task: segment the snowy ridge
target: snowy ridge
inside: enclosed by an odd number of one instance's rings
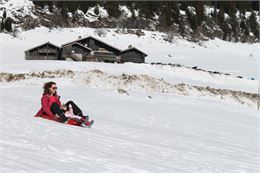
[[[149,92],[174,93],[182,95],[185,95],[201,97],[210,97],[217,98],[223,100],[229,100],[235,102],[241,103],[254,108],[257,109],[257,100],[260,95],[256,94],[247,93],[238,91],[234,91],[221,89],[216,89],[208,87],[189,86],[189,85],[183,83],[177,84],[171,84],[166,82],[162,79],[157,79],[152,77],[148,75],[129,75],[123,74],[118,76],[105,73],[99,70],[93,70],[86,73],[81,73],[75,76],[73,81],[80,84],[84,86],[89,86],[93,88],[106,89],[114,89],[122,88],[128,91],[129,90]]]
[[[80,71],[99,70],[106,73],[120,75],[124,73],[130,75],[148,75],[158,79],[162,79],[169,83],[185,83],[190,85],[203,86],[205,87],[208,86],[215,88],[226,89],[238,91],[243,91],[253,93],[257,93],[259,81],[257,80],[250,80],[243,78],[239,78],[232,76],[220,74],[209,73],[205,71],[188,68],[181,66],[170,66],[160,65],[140,64],[129,63],[121,64],[100,63],[86,62],[80,62],[50,61],[48,62],[48,66],[41,66],[46,61],[27,61],[26,64],[20,64],[7,66],[1,71],[3,72],[19,74],[20,73],[28,73],[48,71],[54,71],[61,68],[65,70]],[[35,71],[33,67],[37,67],[37,71]]]
[[[21,74],[4,73],[0,73],[0,81],[5,82],[14,82],[18,81],[32,79],[28,82],[32,84],[35,79],[46,79],[52,80],[52,78],[71,78],[71,82],[75,85],[83,86],[93,88],[104,90],[114,90],[121,89],[124,93],[128,93],[128,91],[149,92],[170,93],[200,97],[205,97],[218,99],[241,104],[257,109],[257,99],[259,96],[259,94],[255,94],[238,91],[235,91],[223,89],[216,89],[206,86],[208,87],[191,86],[183,83],[175,84],[168,83],[162,79],[157,79],[151,76],[147,75],[129,75],[125,74],[117,75],[105,73],[99,70],[93,70],[85,72],[74,72],[70,70],[55,70],[57,71],[52,71],[34,72]]]

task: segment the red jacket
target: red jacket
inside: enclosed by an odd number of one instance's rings
[[[58,117],[57,117],[51,112],[50,108],[53,102],[57,102],[58,105],[61,106],[60,98],[61,97],[57,95],[55,96],[51,96],[48,94],[43,94],[42,98],[41,99],[41,103],[42,107],[41,108],[35,116],[36,117],[41,117],[52,120],[58,121]]]

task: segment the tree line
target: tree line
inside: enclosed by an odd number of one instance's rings
[[[244,34],[245,36],[249,36],[250,32],[252,32],[256,38],[259,38],[259,24],[258,26],[256,15],[253,11],[259,11],[259,1],[178,1],[109,1],[42,1],[34,1],[34,4],[41,7],[48,6],[50,11],[52,11],[54,5],[61,10],[61,14],[65,17],[67,17],[67,12],[74,12],[79,9],[86,13],[89,8],[98,5],[105,7],[110,17],[118,18],[121,14],[121,11],[119,9],[119,5],[124,5],[128,7],[132,13],[132,17],[134,20],[137,16],[134,15],[134,10],[139,10],[139,16],[149,20],[153,20],[154,16],[157,15],[159,16],[160,27],[169,27],[174,24],[177,24],[179,27],[179,31],[182,35],[185,31],[185,26],[184,17],[180,14],[180,10],[185,12],[189,23],[190,28],[195,32],[201,32],[201,28],[203,23],[209,18],[215,22],[221,29],[224,32],[223,37],[225,40],[228,34],[233,34],[235,38],[239,36],[239,32]],[[214,11],[208,17],[205,13],[204,5],[214,7]],[[244,17],[247,11],[252,12],[248,20]],[[226,14],[230,15],[228,19],[224,16]],[[238,10],[240,13],[238,18],[237,16]],[[95,12],[98,13],[98,10]]]
[[[259,1],[32,1],[36,6],[43,8],[47,6],[50,12],[53,12],[54,8],[60,9],[60,14],[64,19],[65,23],[70,11],[73,15],[78,9],[86,13],[90,7],[97,6],[94,11],[97,15],[99,12],[97,5],[102,6],[107,10],[110,18],[118,18],[122,15],[119,9],[119,5],[125,5],[132,12],[132,16],[130,20],[134,20],[139,17],[153,21],[156,15],[158,16],[159,26],[161,28],[167,28],[171,29],[173,25],[178,25],[178,31],[182,36],[186,33],[185,29],[187,25],[192,29],[193,33],[201,33],[205,24],[210,22],[213,25],[218,26],[223,32],[223,39],[225,40],[231,33],[233,38],[238,38],[241,33],[247,38],[253,32],[254,37],[259,39],[259,25],[254,11],[259,11]],[[6,16],[6,12],[3,13],[1,24],[1,31],[5,30],[8,31],[12,30],[12,20]],[[204,6],[213,7],[214,10],[207,15]],[[251,12],[250,18],[246,18],[246,12]],[[135,15],[135,10],[138,10],[139,16]],[[227,19],[226,15],[230,16]],[[185,15],[182,15],[184,11]]]
[[[1,18],[0,25],[0,30],[1,32],[5,31],[10,32],[12,31],[12,19],[9,17],[7,17],[7,14],[5,9]]]

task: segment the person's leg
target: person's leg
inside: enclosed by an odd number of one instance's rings
[[[69,105],[71,105],[73,110],[73,114],[79,117],[81,117],[80,120],[88,126],[90,127],[93,123],[94,122],[93,119],[90,123],[89,121],[89,117],[84,115],[83,114],[83,113],[79,107],[72,101],[68,101],[65,105],[67,106],[67,110],[69,109]]]
[[[59,105],[55,102],[51,105],[51,108],[50,109],[53,114],[57,114],[60,118],[61,121],[66,121],[67,118],[66,117],[64,114],[64,112],[60,109]]]
[[[73,110],[73,114],[78,116],[82,116],[83,118],[83,114],[80,108],[72,101],[68,101],[65,105],[66,105],[68,111],[69,107],[69,105],[71,105]]]

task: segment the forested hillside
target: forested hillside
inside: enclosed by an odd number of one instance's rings
[[[139,29],[154,30],[166,32],[171,36],[179,35],[191,41],[195,41],[217,37],[224,40],[235,42],[257,42],[259,39],[259,1],[182,1],[105,1],[33,1],[33,7],[30,9],[35,16],[30,15],[21,17],[14,15],[19,20],[12,19],[13,24],[19,24],[26,30],[42,25],[50,28],[55,27],[77,27],[84,26],[98,28],[104,27],[109,28]],[[11,21],[8,15],[6,15],[5,8],[1,8],[2,12],[1,31],[5,30],[10,32],[12,29],[10,26]]]

